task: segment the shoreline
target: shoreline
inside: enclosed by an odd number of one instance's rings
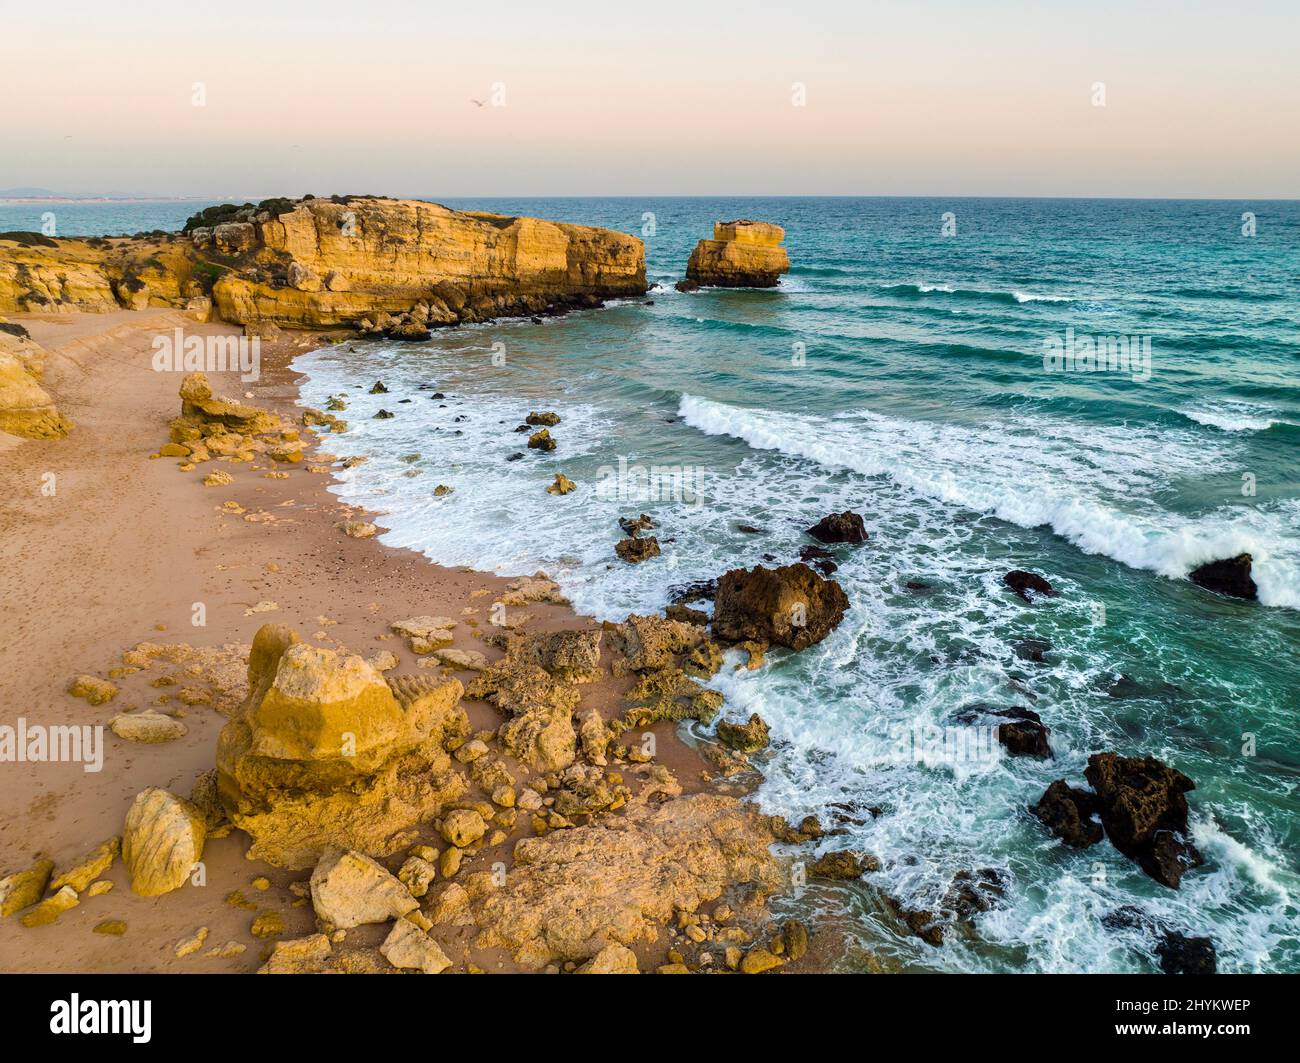
[[[311,643],[365,655],[393,651],[400,671],[418,672],[418,660],[388,626],[402,617],[435,613],[458,618],[453,647],[500,659],[501,651],[478,638],[474,626],[512,581],[489,573],[438,567],[414,551],[347,537],[335,525],[363,515],[328,491],[333,479],[317,455],[328,448],[329,433],[322,431],[306,461],[273,469],[220,463],[236,475],[229,485],[208,487],[198,482],[216,463],[178,472],[174,459],[148,460],[167,439],[167,421],[178,412],[181,373],[151,370],[149,337],[179,326],[206,336],[238,331],[221,323],[198,325],[176,310],[99,314],[14,315],[48,351],[47,382],[77,426],[66,441],[0,447],[0,477],[18,502],[4,512],[0,525],[18,562],[12,589],[29,610],[0,624],[14,666],[0,679],[0,696],[38,724],[102,724],[131,706],[177,713],[189,733],[177,740],[152,746],[124,741],[104,727],[104,771],[89,775],[80,764],[5,765],[3,800],[21,812],[0,826],[0,868],[17,870],[43,855],[62,867],[121,829],[122,817],[136,791],[154,784],[184,795],[213,762],[216,736],[226,718],[214,707],[240,694],[238,678],[207,705],[177,706],[173,685],[159,686],[152,671],[113,679],[121,693],[96,709],[64,692],[75,675],[107,676],[124,652],[145,641],[222,653],[229,673],[263,622],[289,623]],[[208,885],[149,900],[132,895],[120,860],[106,877],[114,887],[40,930],[20,927],[17,917],[0,921],[0,968],[11,971],[252,971],[265,955],[247,935],[248,912],[228,902],[235,891],[284,915],[285,939],[313,931],[311,907],[297,906],[289,885],[303,875],[242,859],[249,838],[239,832],[210,842],[204,854]],[[213,390],[286,414],[301,415],[293,358],[319,346],[329,333],[288,333],[264,343],[261,378],[246,386],[233,374],[212,374]],[[745,794],[745,784],[713,778],[699,750],[679,737],[675,723],[661,721],[645,729],[656,734],[656,761],[675,775],[682,794]],[[564,604],[529,603],[527,633],[601,627]],[[170,946],[205,925],[212,943],[242,941],[248,947],[235,957],[176,959]],[[618,700],[632,680],[607,677],[583,689],[583,706]],[[497,728],[502,715],[486,703],[464,698],[472,728]],[[505,953],[465,951],[474,964],[488,970],[524,970]],[[97,922],[124,919],[129,928],[121,938],[91,934]],[[54,497],[32,496],[46,470],[56,473]],[[203,603],[207,626],[191,625],[194,604]],[[636,949],[643,963],[661,959],[650,946]],[[259,875],[271,884],[259,897],[249,882]],[[367,941],[364,926],[348,940]],[[474,674],[454,672],[467,685]]]

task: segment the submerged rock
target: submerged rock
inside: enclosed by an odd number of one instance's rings
[[[1156,945],[1156,952],[1162,972],[1169,975],[1188,974],[1217,974],[1217,954],[1213,940],[1208,937],[1190,937],[1176,931],[1166,931],[1164,938]]]
[[[847,597],[838,583],[825,579],[803,563],[773,569],[757,566],[751,570],[733,569],[719,579],[712,628],[717,637],[731,642],[758,641],[800,650],[821,641],[838,625],[849,605]]]
[[[619,541],[615,545],[615,551],[619,558],[628,563],[637,564],[660,555],[660,546],[658,541],[654,536],[642,537],[629,537]]]
[[[1233,558],[1209,562],[1200,566],[1189,573],[1189,579],[1200,586],[1216,592],[1241,599],[1254,601],[1258,599],[1258,588],[1252,576],[1252,554],[1244,553]]]
[[[1042,821],[1049,831],[1069,845],[1076,848],[1085,848],[1101,841],[1104,834],[1102,826],[1093,819],[1098,809],[1096,794],[1071,787],[1063,780],[1058,780],[1049,785],[1037,804],[1030,806],[1029,811]]]

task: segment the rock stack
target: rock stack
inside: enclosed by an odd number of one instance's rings
[[[678,287],[689,289],[702,286],[733,287],[776,287],[781,274],[788,272],[790,267],[788,255],[780,245],[784,237],[784,229],[772,223],[747,220],[714,223],[714,239],[700,240],[688,260],[685,284]]]

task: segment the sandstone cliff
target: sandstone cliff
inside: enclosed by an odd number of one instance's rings
[[[352,326],[418,338],[432,327],[598,306],[603,299],[645,293],[644,247],[638,238],[603,229],[477,212],[459,212],[433,203],[366,197],[335,197],[331,199],[270,200],[258,205],[212,207],[191,219],[184,234],[151,233],[128,238],[52,239],[25,232],[0,235],[0,312],[105,311],[165,306],[204,311],[209,297],[224,320],[245,325],[271,324],[293,328]]]
[[[51,439],[65,436],[71,425],[58,411],[40,383],[45,351],[31,340],[21,326],[0,320],[0,431],[29,438]]]
[[[779,226],[770,223],[746,220],[714,223],[714,239],[700,241],[689,257],[686,274],[688,286],[753,287],[775,287],[781,274],[788,272],[790,263],[786,251],[780,246],[785,231]]]

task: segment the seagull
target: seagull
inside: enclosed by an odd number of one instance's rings
[[[481,108],[485,106],[485,102],[481,101],[471,98],[470,102],[474,103],[477,106]]]

